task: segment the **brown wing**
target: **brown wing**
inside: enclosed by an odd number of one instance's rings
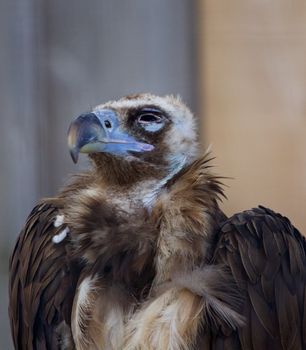
[[[276,350],[280,349],[287,350],[306,349],[306,260],[305,256],[306,248],[305,240],[301,235],[291,224],[288,219],[266,208],[260,207],[234,216],[223,225],[215,253],[213,263],[229,266],[230,270],[245,301],[241,311],[246,321],[244,326],[234,332],[226,334],[220,330],[203,335],[203,343],[210,349]]]
[[[66,251],[66,240],[58,244],[52,243],[52,237],[60,232],[61,228],[54,228],[54,219],[58,213],[56,208],[49,204],[42,204],[35,207],[28,218],[27,222],[18,239],[10,261],[9,304],[9,313],[14,344],[16,349],[60,349],[65,345],[64,349],[73,349],[70,327],[71,308],[74,295],[77,274],[77,268],[68,263]]]

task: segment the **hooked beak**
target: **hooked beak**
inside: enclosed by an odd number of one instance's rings
[[[83,114],[74,120],[71,124],[68,130],[68,144],[71,156],[75,164],[78,160],[79,153],[89,153],[104,152],[116,155],[124,156],[129,154],[129,152],[146,152],[151,151],[155,148],[152,145],[138,141],[133,137],[127,134],[127,132],[121,129],[119,123],[117,116],[114,111],[106,109],[86,114]]]

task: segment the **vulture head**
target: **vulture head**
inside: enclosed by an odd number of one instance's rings
[[[99,105],[89,112],[81,115],[71,124],[68,133],[68,144],[73,161],[77,162],[79,153],[87,153],[93,161],[96,171],[108,185],[130,185],[141,180],[164,179],[169,179],[186,165],[190,163],[195,159],[197,152],[197,140],[195,118],[188,108],[177,98],[170,96],[160,97],[149,94],[141,94],[124,97],[118,100]]]

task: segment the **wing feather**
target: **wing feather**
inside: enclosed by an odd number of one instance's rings
[[[258,319],[261,323],[261,324],[270,335],[271,337],[275,337],[277,333],[275,324],[271,322],[271,319],[275,319],[275,315],[273,314],[273,310],[270,306],[269,304],[261,294],[262,292],[258,284],[255,286],[254,284],[248,283],[248,292],[252,306],[252,307],[255,312]],[[254,321],[254,316],[253,319]]]
[[[241,313],[245,320],[245,325],[227,336],[220,328],[219,334],[211,334],[213,341],[209,349],[214,350],[221,346],[222,342],[228,344],[238,335],[239,344],[234,347],[230,345],[226,348],[233,350],[271,350],[306,349],[306,260],[305,256],[306,248],[305,240],[302,236],[291,224],[288,219],[263,207],[259,207],[235,215],[224,223],[219,233],[219,240],[216,245],[214,256],[212,260],[212,264],[225,264],[230,270],[244,301]]]
[[[14,344],[16,349],[59,349],[62,337],[71,337],[70,324],[71,310],[78,272],[78,268],[68,261],[65,241],[55,245],[52,241],[52,237],[60,232],[61,228],[55,228],[53,223],[58,211],[53,205],[42,203],[35,207],[29,216],[24,228],[19,237],[10,260],[9,313]],[[65,329],[66,334],[61,333],[61,329]],[[64,322],[68,327],[63,327]],[[74,347],[71,342],[71,349]]]
[[[292,349],[299,330],[301,324],[299,318],[298,302],[295,294],[291,294],[290,290],[288,289],[286,284],[283,280],[280,274],[276,277],[275,284],[275,294],[277,315],[279,324],[280,335],[282,344],[284,349]]]

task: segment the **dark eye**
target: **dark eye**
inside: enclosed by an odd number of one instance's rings
[[[109,120],[105,120],[104,123],[105,127],[107,128],[111,128],[112,126],[110,121]]]
[[[162,117],[158,115],[151,113],[144,113],[140,115],[139,116],[137,119],[138,122],[142,124],[155,123],[161,123],[162,121]]]

